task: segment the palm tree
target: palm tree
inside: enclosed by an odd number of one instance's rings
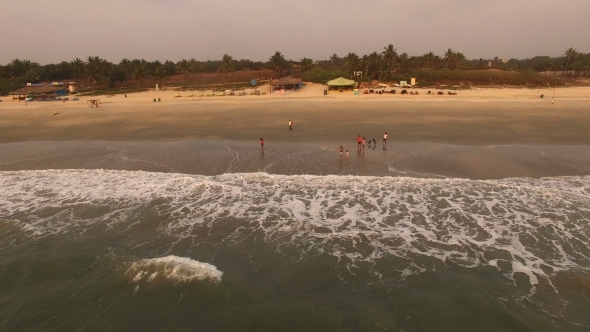
[[[156,68],[154,71],[154,76],[159,80],[159,84],[160,88],[162,86],[162,82],[163,80],[167,80],[167,71],[165,67],[161,65],[157,67]]]
[[[91,85],[96,92],[96,85],[102,77],[101,73],[102,75],[101,61],[99,57],[88,56],[86,66],[86,79]]]
[[[422,56],[422,65],[424,68],[431,67],[433,63],[434,63],[436,59],[436,55],[432,52],[428,52]]]
[[[306,71],[310,69],[311,68],[313,64],[313,60],[308,58],[304,58],[300,60],[300,66],[302,71]]]
[[[361,67],[365,69],[365,78],[368,79],[369,75],[370,60],[368,55],[364,54],[366,55],[363,55],[360,62],[361,62]]]
[[[376,75],[376,73],[379,69],[382,58],[380,54],[376,52],[372,52],[374,53],[369,54],[366,63],[367,68],[367,72],[371,71],[372,75],[371,76],[372,79],[375,79]]]
[[[573,48],[571,47],[566,50],[564,55],[566,56],[567,60],[565,68],[565,73],[567,73],[569,64],[572,59],[576,57],[577,51]]]
[[[24,60],[14,59],[9,65],[13,76],[18,77],[23,75],[30,70],[36,67],[38,67],[38,64],[30,61],[31,60]]]
[[[454,56],[455,68],[456,69],[461,69],[463,62],[466,58],[464,54],[460,52],[456,52]]]
[[[384,47],[384,52],[383,50],[382,54],[384,58],[387,62],[387,72],[391,74],[391,65],[394,64],[395,60],[397,57],[397,49],[391,44],[387,45],[389,46]]]
[[[398,66],[401,72],[405,72],[408,68],[409,62],[410,62],[410,58],[407,53],[403,53],[399,55],[398,60]]]
[[[138,92],[140,89],[140,85],[142,81],[145,77],[145,70],[143,65],[139,64],[133,67],[131,74],[131,78],[135,80],[137,80],[138,88]]]
[[[71,65],[74,78],[80,78],[84,76],[85,65],[83,60],[79,59],[80,58],[76,58],[70,62],[70,66]]]
[[[360,66],[360,60],[359,56],[354,53],[348,53],[344,58],[345,63],[344,64],[346,69],[350,72],[357,71]]]
[[[448,69],[448,65],[450,61],[452,63],[454,59],[455,53],[450,47],[444,54],[445,64],[445,68]]]
[[[190,62],[185,59],[180,60],[177,65],[178,69],[179,72],[184,75],[184,85],[186,88],[186,84],[187,74],[191,72],[192,72],[192,67],[190,63]]]
[[[277,51],[269,60],[268,64],[270,68],[279,74],[282,74],[286,66],[286,61],[284,57],[281,53]]]
[[[254,62],[248,59],[244,59],[246,60],[241,60],[242,73],[243,72],[244,72],[247,67],[250,70],[252,70],[252,66],[254,65]]]
[[[194,73],[199,72],[199,63],[196,59],[192,58],[189,61],[190,70]]]
[[[330,58],[330,62],[332,67],[336,67],[340,62],[340,59],[337,54],[333,54]]]
[[[233,58],[227,54],[223,54],[221,62],[217,70],[224,78],[224,84],[225,82],[226,75],[234,71],[235,71],[233,63]]]
[[[125,58],[121,60],[119,64],[120,68],[125,72],[126,78],[129,77],[130,72],[131,74],[132,66],[132,62],[129,60]]]
[[[244,72],[244,69],[247,63],[247,60],[243,59],[241,59],[237,61],[238,66],[240,67],[242,72]]]

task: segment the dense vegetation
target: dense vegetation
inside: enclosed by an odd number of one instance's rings
[[[590,53],[586,54],[570,48],[560,57],[539,56],[529,59],[519,59],[502,60],[496,57],[489,59],[468,59],[460,52],[448,49],[441,56],[430,52],[420,56],[411,56],[406,53],[399,53],[391,43],[380,51],[361,56],[351,52],[342,58],[335,54],[326,60],[314,61],[305,57],[298,61],[288,60],[279,52],[274,53],[267,62],[256,62],[246,59],[236,60],[227,54],[217,61],[182,60],[175,63],[171,61],[122,60],[117,64],[95,56],[89,56],[86,60],[76,59],[55,64],[40,65],[34,62],[16,59],[0,68],[0,93],[5,94],[29,82],[60,81],[76,79],[83,80],[92,89],[117,86],[121,82],[134,82],[139,90],[146,79],[162,82],[167,80],[170,76],[179,75],[183,77],[182,84],[186,85],[188,76],[192,73],[218,73],[225,83],[227,77],[236,71],[273,70],[275,77],[290,75],[300,76],[307,81],[324,83],[328,80],[341,76],[355,79],[359,81],[392,81],[407,80],[415,76],[422,85],[464,82],[471,84],[529,85],[552,84],[561,84],[564,80],[556,80],[552,77],[569,78],[590,77]],[[354,72],[363,72],[359,75],[353,75]]]

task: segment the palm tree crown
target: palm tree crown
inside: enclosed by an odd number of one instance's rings
[[[269,60],[268,64],[270,68],[279,74],[283,72],[286,67],[287,63],[287,62],[284,57],[281,53],[277,51]]]

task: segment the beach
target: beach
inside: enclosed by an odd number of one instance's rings
[[[0,113],[0,282],[7,290],[0,299],[0,326],[8,330],[144,330],[285,331],[584,331],[590,329],[590,278],[590,88],[557,88],[553,105],[549,89],[541,100],[536,89],[474,89],[452,96],[427,95],[428,88],[415,95],[356,95],[347,92],[323,94],[323,86],[310,84],[297,93],[254,96],[188,97],[191,92],[155,91],[112,96],[82,97],[80,101],[18,103],[2,97]],[[377,142],[357,151],[356,136]],[[99,108],[91,108],[86,99],[100,99]],[[350,152],[349,158],[338,156],[339,145]],[[382,144],[383,133],[388,132],[387,148]]]
[[[119,169],[167,171],[165,167],[151,167],[165,155],[168,168],[182,173],[221,174],[231,162],[235,171],[246,172],[269,171],[281,174],[301,174],[402,175],[406,174],[480,179],[531,176],[585,175],[588,171],[590,138],[590,88],[557,89],[558,101],[552,104],[550,98],[540,99],[535,91],[524,89],[493,89],[461,91],[455,96],[426,95],[420,88],[420,95],[354,95],[350,92],[323,94],[323,86],[312,84],[297,92],[284,95],[275,93],[259,96],[187,97],[194,92],[158,91],[111,96],[86,97],[100,100],[99,107],[91,107],[87,100],[60,102],[15,102],[4,100],[1,105],[3,116],[0,120],[0,139],[5,151],[0,169],[9,170],[40,168],[36,158],[42,157],[46,168],[99,168],[93,164],[75,162],[72,154],[102,151],[103,160],[111,160],[106,168]],[[330,166],[329,161],[338,161],[337,149],[341,145],[352,154],[351,167]],[[377,142],[358,156],[355,138],[358,134]],[[262,136],[265,141],[266,159],[261,159],[258,140]],[[382,150],[382,136],[387,131],[389,139],[389,150]],[[145,164],[133,164],[121,158],[145,160]],[[242,158],[239,168],[232,151],[237,151]],[[320,169],[305,164],[318,158]],[[357,161],[372,164],[363,168],[353,165]],[[216,160],[217,166],[196,167],[200,164],[210,165],[209,160]],[[314,155],[312,159],[306,157],[292,160],[298,154]],[[288,131],[288,120],[294,120],[294,130]],[[188,155],[192,156],[191,162],[181,161]],[[246,163],[247,158],[261,161]],[[116,151],[119,157],[111,158]]]
[[[56,102],[31,102],[27,105],[4,98],[0,106],[2,117],[0,121],[0,142],[13,142],[37,140],[173,140],[206,139],[255,140],[263,135],[268,142],[351,141],[360,133],[368,139],[379,138],[387,130],[392,141],[424,141],[460,144],[509,144],[524,143],[547,144],[590,144],[588,103],[590,99],[590,88],[565,88],[556,90],[555,104],[551,103],[548,90],[544,99],[540,99],[536,89],[493,89],[460,91],[458,96],[427,95],[427,89],[418,89],[421,95],[353,95],[349,92],[342,93],[332,92],[327,96],[322,96],[323,86],[311,84],[298,92],[282,95],[276,93],[259,96],[192,97],[173,97],[179,92],[171,91],[148,92],[114,96],[82,97],[80,101]],[[289,118],[295,122],[295,130],[287,135],[285,131]],[[86,99],[100,99],[99,108],[91,108]],[[152,102],[158,97],[162,102]]]

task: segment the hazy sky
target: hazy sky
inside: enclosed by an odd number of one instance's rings
[[[360,55],[381,50],[390,42],[401,52],[417,55],[432,51],[440,55],[449,47],[462,52],[469,58],[525,58],[537,55],[560,56],[568,46],[590,53],[590,0],[293,0],[206,0],[22,0],[14,1],[0,0],[2,43],[0,50],[0,63],[5,64],[15,58],[28,59],[43,64],[96,55],[117,63],[123,58],[137,58],[149,60],[218,59],[225,53],[237,58],[265,61],[276,51],[282,52],[287,59],[298,60],[302,58],[326,59],[333,53],[343,56],[352,51]]]

